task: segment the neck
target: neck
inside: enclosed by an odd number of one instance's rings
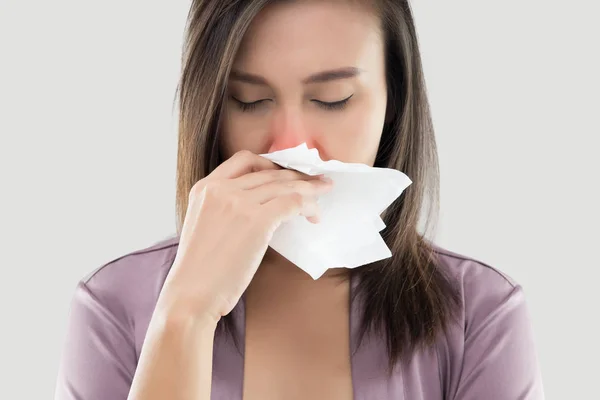
[[[263,276],[270,276],[274,278],[281,278],[298,282],[314,283],[319,282],[330,281],[342,278],[343,279],[347,277],[349,269],[345,268],[332,268],[327,270],[322,276],[315,280],[307,273],[278,253],[269,246],[257,273]]]
[[[250,292],[255,291],[263,294],[267,293],[278,298],[311,295],[322,295],[327,296],[338,291],[348,281],[349,273],[349,269],[345,268],[333,268],[329,269],[319,278],[315,280],[309,275],[284,257],[269,247],[248,289]]]

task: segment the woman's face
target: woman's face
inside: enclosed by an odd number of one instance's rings
[[[294,147],[306,141],[308,148],[317,148],[323,160],[336,159],[345,162],[358,162],[373,165],[376,156],[385,118],[387,100],[385,74],[384,44],[379,25],[379,19],[372,11],[348,1],[307,0],[272,4],[263,10],[253,21],[243,40],[234,62],[228,85],[225,110],[222,122],[222,148],[227,158],[241,149],[247,149],[259,154]]]

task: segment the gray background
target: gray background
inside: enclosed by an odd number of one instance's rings
[[[0,236],[2,274],[0,296],[0,399],[40,399],[52,397],[70,301],[77,281],[89,271],[122,254],[147,246],[174,232],[174,189],[176,145],[176,111],[171,108],[179,67],[180,45],[189,1],[0,1],[0,169],[1,179]],[[437,243],[447,248],[482,260],[513,276],[525,289],[532,314],[547,399],[596,399],[599,374],[598,279],[599,176],[599,43],[598,5],[592,1],[472,1],[413,1],[439,147],[442,179],[442,210]]]

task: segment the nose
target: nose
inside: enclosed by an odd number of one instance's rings
[[[270,129],[271,145],[268,152],[277,151],[295,147],[305,142],[308,148],[315,148],[316,144],[313,136],[307,127],[302,115],[300,111],[289,108],[285,109],[282,108],[276,112],[271,123]]]

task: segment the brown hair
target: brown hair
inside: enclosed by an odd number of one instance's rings
[[[359,344],[368,330],[385,336],[389,355],[389,373],[400,358],[409,357],[417,347],[432,346],[439,333],[447,329],[450,320],[455,315],[462,302],[454,283],[437,262],[432,244],[424,237],[436,222],[439,204],[439,176],[437,152],[417,38],[411,9],[407,0],[379,0],[377,10],[380,15],[386,43],[386,72],[389,97],[388,112],[374,166],[399,169],[414,181],[382,215],[387,227],[380,233],[393,254],[391,258],[350,270],[351,274],[360,274],[360,283],[355,293],[365,296]],[[177,89],[179,102],[179,127],[176,200],[177,232],[181,231],[188,203],[189,191],[196,182],[205,177],[223,161],[219,144],[219,125],[229,72],[242,38],[253,19],[270,0],[193,0],[186,25],[181,74]],[[429,199],[425,234],[418,232],[419,217],[424,201]],[[235,335],[230,314],[221,319],[219,324]]]

